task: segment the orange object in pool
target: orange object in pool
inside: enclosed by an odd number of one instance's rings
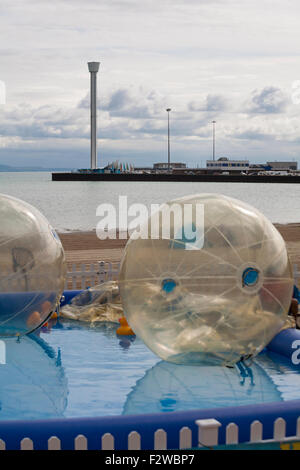
[[[51,319],[57,319],[58,317],[58,315],[56,311],[54,311],[51,316]]]
[[[45,315],[49,314],[52,306],[51,302],[47,301],[43,302],[43,303],[41,307],[43,315]]]
[[[116,334],[119,335],[127,335],[125,336],[135,335],[135,334],[128,324],[126,319],[125,317],[121,317],[119,320],[120,326],[116,331]]]
[[[41,318],[40,313],[37,311],[35,311],[31,313],[26,322],[28,328],[34,328],[40,325],[41,321],[42,321]]]

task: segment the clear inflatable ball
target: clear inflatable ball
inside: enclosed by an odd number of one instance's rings
[[[120,289],[123,306],[129,325],[153,352],[165,360],[180,364],[201,364],[205,363],[229,365],[258,354],[284,325],[292,297],[293,287],[293,276],[284,240],[270,221],[256,209],[238,200],[217,194],[199,194],[178,199],[163,205],[133,234],[127,243],[121,266]]]
[[[56,233],[42,214],[31,205],[15,198],[0,194],[0,218],[1,222],[0,231],[0,336],[19,336],[30,332],[41,326],[56,307],[64,288],[66,268],[63,247]]]

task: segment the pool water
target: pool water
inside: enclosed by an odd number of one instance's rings
[[[92,327],[79,322],[59,321],[50,328],[44,328],[37,334],[22,338],[18,341],[12,338],[5,340],[6,364],[0,364],[0,420],[25,419],[46,419],[60,417],[79,417],[166,412],[263,403],[299,399],[300,377],[297,366],[293,366],[289,360],[270,352],[265,352],[255,359],[251,366],[239,365],[234,368],[229,368],[218,366],[193,366],[177,365],[161,361],[138,338],[116,337],[117,325],[108,323]]]

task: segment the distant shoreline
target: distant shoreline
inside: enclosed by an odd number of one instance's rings
[[[32,167],[34,168],[28,167],[4,167],[6,168],[0,167],[0,173],[17,173],[36,172],[45,172],[49,173],[63,171],[70,171],[70,169],[62,168],[63,169],[55,168],[40,168]]]

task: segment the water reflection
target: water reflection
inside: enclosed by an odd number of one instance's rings
[[[51,320],[46,327],[41,328],[42,333],[49,334],[52,328],[56,329],[73,330],[82,330],[101,333],[105,337],[114,341],[114,342],[118,342],[121,350],[127,351],[130,347],[136,340],[136,336],[127,336],[117,335],[116,331],[119,326],[119,323],[109,322],[100,322],[88,323],[83,321],[73,320],[67,320],[64,319],[60,320]]]
[[[67,397],[68,391],[67,382],[61,360],[61,354],[60,349],[56,352],[50,345],[36,334],[22,337],[18,340],[14,338],[5,338],[6,358],[6,364],[0,365],[0,420],[11,419],[24,419],[49,418],[62,417],[67,404]]]
[[[289,365],[279,366],[281,357],[275,358],[266,353],[261,355],[250,365],[240,363],[233,368],[228,368],[221,366],[196,366],[178,365],[162,361],[158,363],[146,372],[143,378],[137,381],[136,385],[129,394],[123,409],[123,414],[136,414],[145,413],[145,404],[147,404],[147,413],[153,413],[211,408],[229,406],[239,406],[252,404],[284,401],[284,397],[278,383],[284,384],[289,368],[289,373],[297,376],[299,381],[300,375]]]

